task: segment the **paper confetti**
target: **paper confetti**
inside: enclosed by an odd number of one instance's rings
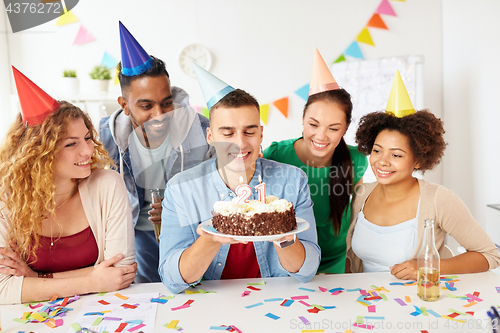
[[[376,310],[375,305],[371,305],[369,306],[368,307],[368,311],[371,313],[376,312]]]
[[[394,300],[400,304],[402,306],[407,306],[407,304],[399,298],[394,298]]]
[[[250,305],[244,307],[248,309],[255,307],[263,305],[263,303],[261,302],[257,303]]]
[[[434,311],[430,309],[427,309],[427,312],[437,318],[441,317],[442,316],[438,314]]]
[[[243,297],[249,295],[251,292],[247,290],[243,292],[241,296]]]
[[[310,325],[310,323],[305,317],[301,316],[297,317],[306,325]]]
[[[265,282],[263,281],[256,283],[248,283],[246,284],[250,286],[255,285],[265,285]]]
[[[275,315],[271,313],[267,313],[265,316],[275,320],[280,319],[280,317]]]
[[[255,291],[260,291],[261,289],[251,286],[247,286],[247,288],[252,290]]]
[[[115,293],[114,295],[119,298],[123,300],[127,300],[129,298],[126,296],[124,296],[118,293]]]
[[[301,290],[312,292],[315,292],[315,290],[301,287],[298,288]]]
[[[290,306],[294,303],[294,300],[284,300],[282,304],[281,302],[281,306],[289,307]]]
[[[283,301],[283,298],[270,298],[272,299],[267,299],[263,301],[265,302],[270,302],[279,301]]]
[[[291,300],[300,300],[309,299],[309,296],[295,296],[291,297]]]
[[[166,327],[168,329],[172,329],[176,327],[179,321],[180,320],[174,320],[170,321]]]

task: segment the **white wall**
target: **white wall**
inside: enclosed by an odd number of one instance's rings
[[[105,50],[116,58],[120,58],[118,20],[122,21],[148,52],[156,55],[166,61],[173,84],[183,87],[190,94],[193,105],[205,105],[197,82],[183,73],[178,64],[178,55],[183,47],[192,43],[204,44],[211,51],[214,59],[212,72],[231,85],[242,88],[255,95],[261,104],[270,103],[288,95],[290,99],[289,119],[285,119],[278,110],[271,106],[269,121],[264,131],[264,148],[274,141],[300,136],[303,101],[293,92],[310,81],[314,47],[318,48],[327,62],[335,60],[356,37],[380,4],[380,0],[297,0],[279,1],[257,0],[250,1],[236,0],[143,0],[139,2],[130,0],[88,0],[79,2],[74,11],[80,22],[56,28],[53,21],[23,33],[9,34],[9,52],[12,63],[50,93],[57,95],[59,88],[59,78],[64,67],[76,68],[80,77],[83,92],[88,88],[88,70],[100,61]],[[442,25],[441,0],[409,0],[405,2],[390,1],[398,16],[382,16],[390,30],[370,29],[376,47],[361,45],[366,59],[406,55],[423,55],[425,59],[424,70],[424,105],[437,115],[442,116]],[[80,46],[71,45],[81,22],[96,37],[96,41]],[[441,182],[440,170],[427,175],[428,179]]]
[[[0,12],[0,79],[0,103],[0,110],[6,111],[2,113],[2,121],[0,123],[0,136],[2,139],[10,123],[15,119],[10,116],[10,112],[6,112],[9,110],[11,90],[11,84],[10,80],[11,76],[11,71],[8,48],[8,40],[6,30],[7,32],[8,19],[7,21],[6,11]]]
[[[444,117],[447,135],[448,146],[444,160],[444,185],[454,190],[464,201],[480,224],[485,228],[491,208],[486,207],[487,204],[500,204],[500,103],[498,98],[500,90],[500,62],[498,61],[500,53],[500,22],[497,17],[500,12],[500,2],[495,0],[477,0],[473,2],[464,0],[443,0],[443,31]],[[500,234],[490,235],[500,245]],[[490,222],[500,224],[500,219]]]

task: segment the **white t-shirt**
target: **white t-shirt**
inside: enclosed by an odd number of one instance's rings
[[[150,149],[143,146],[139,139],[135,130],[133,128],[131,137],[133,138],[130,148],[135,150],[137,157],[138,155],[141,163],[136,163],[132,162],[134,171],[134,175],[137,184],[145,189],[144,196],[144,204],[141,210],[135,229],[146,231],[150,231],[154,230],[153,223],[147,219],[151,216],[148,213],[151,209],[150,205],[152,202],[150,191],[152,189],[160,189],[162,194],[166,182],[165,178],[164,163],[168,146],[169,135],[167,135],[164,141],[158,148]]]

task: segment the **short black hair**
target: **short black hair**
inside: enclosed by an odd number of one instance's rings
[[[150,54],[152,60],[152,64],[150,68],[146,71],[138,75],[132,76],[127,76],[122,73],[122,65],[120,61],[117,65],[118,76],[122,93],[130,86],[132,81],[139,78],[146,76],[155,77],[163,75],[169,76],[168,72],[166,69],[165,64],[162,60],[157,58]]]

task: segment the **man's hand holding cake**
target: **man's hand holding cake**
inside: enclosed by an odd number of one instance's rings
[[[210,127],[207,131],[207,141],[217,149],[217,160],[207,161],[172,178],[167,185],[162,215],[162,232],[160,238],[160,263],[159,272],[163,282],[172,292],[180,292],[203,277],[209,279],[249,278],[283,276],[292,276],[303,282],[309,281],[316,273],[320,259],[315,223],[306,175],[303,171],[295,167],[259,158],[262,130],[259,104],[252,96],[242,90],[232,88],[209,73],[195,65],[195,69],[210,112]],[[275,239],[283,239],[279,235],[296,228],[296,216],[310,222],[310,228],[298,234],[294,244],[283,248],[268,241],[242,242],[232,238],[209,234],[200,228],[200,224],[212,218],[214,226],[220,233],[255,236],[277,234]],[[287,235],[286,240],[293,240],[295,235]],[[242,184],[247,190],[237,189]]]

